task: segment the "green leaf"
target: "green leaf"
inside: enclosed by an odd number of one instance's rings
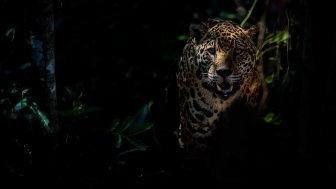
[[[47,132],[48,133],[52,133],[53,130],[51,129],[49,124],[50,122],[48,118],[43,112],[38,109],[37,108],[37,112],[36,113],[40,120],[41,120],[42,124],[42,125]]]
[[[277,59],[273,56],[269,56],[271,57],[268,57],[268,61],[271,62],[277,61],[275,60]]]
[[[120,120],[118,119],[114,119],[112,122],[111,126],[109,130],[109,132],[113,132],[120,124]]]
[[[129,143],[133,145],[138,149],[141,151],[145,151],[148,147],[148,145],[146,145],[143,143],[139,141],[137,141],[131,138],[127,137],[126,138],[126,139]]]
[[[274,80],[274,73],[272,73],[272,74],[268,76],[265,78],[265,82],[268,84],[271,84]]]
[[[22,96],[21,94],[22,98],[26,97],[26,96],[31,90],[31,88],[26,88],[28,89],[24,89],[22,92]]]
[[[178,41],[184,41],[188,40],[189,36],[187,35],[179,35],[177,38]]]
[[[290,35],[288,31],[287,30],[285,31],[280,32],[279,40],[280,42],[284,42],[288,40],[290,37]]]
[[[264,43],[263,41],[263,46],[269,45],[272,44],[277,44],[285,42],[290,38],[290,35],[288,31],[286,30],[284,31],[278,31],[271,33],[266,37]]]
[[[145,105],[141,108],[140,109],[133,118],[130,122],[129,124],[130,129],[133,129],[137,127],[144,122],[146,118],[150,112],[150,109],[153,103],[151,100],[150,102]]]
[[[118,127],[115,128],[114,132],[121,133],[125,131],[131,126],[131,122],[133,121],[133,118],[129,116],[130,117],[127,117],[125,121]]]
[[[0,105],[7,103],[10,104],[10,99],[8,98],[4,98],[0,100]]]
[[[145,132],[153,127],[153,123],[141,123],[143,124],[139,124],[136,128],[135,126],[134,128],[130,130],[129,135],[130,136],[134,136]]]
[[[12,28],[10,29],[5,32],[5,36],[11,40],[9,41],[13,41],[15,37],[16,28]]]
[[[116,148],[120,148],[122,144],[122,140],[123,142],[122,137],[120,134],[115,134],[116,139],[115,146]]]
[[[47,133],[52,133],[53,129],[51,128],[49,124],[50,122],[48,118],[38,107],[37,103],[35,102],[31,102],[29,105],[29,107],[33,112],[40,120],[42,124],[43,127]]]
[[[76,92],[70,88],[68,87],[64,87],[65,89],[68,93],[72,99],[75,99],[77,96]]]
[[[276,115],[272,112],[269,113],[264,116],[264,121],[268,123],[270,123],[274,121],[275,116]]]
[[[16,104],[13,109],[14,112],[17,112],[22,110],[27,107],[28,107],[28,99],[26,98],[24,98]]]

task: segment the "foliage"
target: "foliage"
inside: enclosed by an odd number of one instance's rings
[[[124,154],[127,152],[135,151],[136,150],[144,151],[149,147],[140,141],[135,138],[135,137],[144,133],[148,130],[152,128],[153,124],[153,123],[149,122],[145,122],[145,120],[149,113],[153,102],[150,102],[145,105],[139,110],[138,111],[135,116],[131,117],[127,117],[122,123],[119,119],[114,119],[111,124],[110,129],[109,127],[108,133],[111,133],[115,141],[115,147],[119,149],[123,145],[124,141],[125,141],[132,145],[134,148],[121,153]]]
[[[30,89],[24,89],[22,93],[22,99],[14,106],[13,111],[14,112],[20,112],[26,109],[27,108],[29,108],[32,112],[41,122],[44,129],[46,133],[52,133],[53,131],[49,124],[50,122],[48,118],[44,112],[40,110],[36,102],[31,99],[33,98],[25,95]]]
[[[17,117],[21,117],[27,119],[28,122],[32,122],[33,120],[38,119],[40,122],[42,126],[43,130],[46,134],[50,134],[54,131],[53,130],[50,126],[48,117],[45,113],[45,112],[40,109],[37,103],[33,98],[31,94],[30,90],[32,89],[28,88],[27,89],[23,89],[21,93],[21,98],[18,102],[12,102],[11,97],[12,96],[5,96],[0,99],[1,111],[2,114],[7,117],[12,119],[16,119]],[[10,91],[12,91],[10,94],[14,96],[18,93],[19,88],[18,90],[14,84],[14,88]],[[12,107],[12,103],[15,103],[14,107]]]
[[[286,46],[290,37],[288,30],[283,30],[285,31],[278,31],[272,32],[268,34],[263,42],[262,46],[260,48],[257,56],[257,60],[261,59],[265,53],[276,50],[276,48],[280,48],[278,47],[282,45]],[[277,57],[269,57],[268,56],[269,60],[273,60]]]
[[[61,97],[63,103],[69,103],[71,104],[70,108],[68,108],[61,110],[58,111],[58,115],[63,118],[72,117],[72,118],[77,117],[87,116],[88,114],[97,112],[102,110],[102,108],[100,107],[86,107],[82,100],[84,94],[84,90],[81,89],[79,92],[74,89],[74,88],[69,86],[65,86],[63,90],[67,93],[62,96]]]
[[[264,117],[264,121],[267,123],[277,125],[281,125],[282,123],[282,121],[279,117],[279,115],[275,115],[275,113],[274,112],[271,112],[267,113]]]

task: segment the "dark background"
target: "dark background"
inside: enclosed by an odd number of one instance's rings
[[[40,184],[47,182],[47,186],[73,184],[93,188],[108,186],[179,186],[179,182],[186,186],[197,186],[201,177],[200,168],[187,161],[181,161],[176,145],[174,133],[178,125],[178,115],[175,79],[175,70],[185,41],[181,37],[188,35],[189,24],[205,20],[211,17],[224,17],[228,13],[237,14],[235,1],[228,0],[190,1],[106,1],[102,0],[92,1],[54,1],[55,31],[55,53],[58,96],[58,111],[65,111],[74,107],[64,87],[68,87],[77,92],[84,92],[80,102],[88,109],[98,107],[99,110],[85,115],[60,117],[58,133],[50,136],[40,132],[39,122],[24,118],[13,118],[9,112],[20,99],[20,95],[11,93],[17,84],[20,91],[26,88],[31,88],[36,92],[35,97],[43,110],[44,104],[43,97],[37,92],[41,86],[40,76],[36,70],[23,70],[20,66],[31,60],[31,51],[27,40],[31,31],[40,37],[42,29],[38,19],[44,6],[38,1],[1,0],[0,5],[0,19],[1,119],[1,146],[2,150],[1,167],[5,180],[26,183]],[[269,187],[286,186],[290,183],[296,186],[328,186],[333,183],[336,166],[335,135],[335,120],[333,114],[335,110],[335,32],[321,21],[329,21],[333,17],[331,7],[320,2],[300,1],[270,0],[268,6],[264,6],[263,1],[258,1],[250,20],[252,24],[258,21],[265,10],[268,12],[266,22],[269,32],[287,29],[291,35],[287,49],[283,51],[282,66],[289,66],[290,76],[286,81],[282,78],[271,86],[268,104],[263,116],[269,112],[277,113],[282,124],[270,123],[263,123],[249,134],[252,148],[247,155],[241,155],[247,164],[232,163],[240,168],[233,167],[233,177],[224,177],[222,185],[231,188],[248,185]],[[131,152],[119,159],[120,152],[127,150],[129,146],[117,150],[110,134],[103,132],[116,119],[124,120],[129,116],[134,116],[139,109],[150,101],[154,103],[146,120],[155,124],[152,129],[141,136],[141,140],[149,146],[146,151]],[[15,39],[10,41],[5,33],[12,28],[16,28]],[[253,1],[240,1],[247,9]],[[240,22],[241,18],[235,16],[234,21]],[[4,100],[9,98],[11,103],[7,105]]]

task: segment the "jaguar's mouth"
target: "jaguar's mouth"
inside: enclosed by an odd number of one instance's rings
[[[222,82],[218,82],[213,85],[215,85],[214,87],[216,94],[220,95],[221,96],[226,97],[230,94],[233,93],[234,89],[234,87],[233,83],[225,81],[227,80],[225,78]]]
[[[222,79],[222,80],[214,82],[208,83],[210,82],[204,82],[202,86],[210,91],[214,92],[214,94],[218,97],[222,98],[226,98],[230,96],[229,95],[233,94],[236,90],[237,86],[237,84],[233,82],[231,82],[227,79]]]

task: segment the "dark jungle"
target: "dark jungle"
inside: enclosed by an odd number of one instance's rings
[[[238,0],[178,1],[76,0],[69,1],[51,0],[22,1],[17,0],[0,0],[0,169],[4,186],[42,186],[47,188],[73,186],[81,188],[144,187],[190,187],[201,186],[205,187],[238,188],[258,187],[267,188],[302,187],[312,186],[324,188],[335,186],[336,166],[336,122],[333,114],[336,110],[335,87],[336,33],[332,30],[333,7],[323,2],[297,0]],[[185,158],[178,146],[179,109],[176,72],[183,48],[189,38],[191,24],[202,23],[210,18],[228,19],[247,28],[256,24],[260,27],[254,39],[258,45],[257,65],[261,80],[263,92],[257,124],[250,128],[247,122],[241,130],[234,135],[240,138],[238,144],[225,144],[224,155],[218,156],[215,170],[210,170],[207,163]],[[238,115],[240,121],[246,119]]]

